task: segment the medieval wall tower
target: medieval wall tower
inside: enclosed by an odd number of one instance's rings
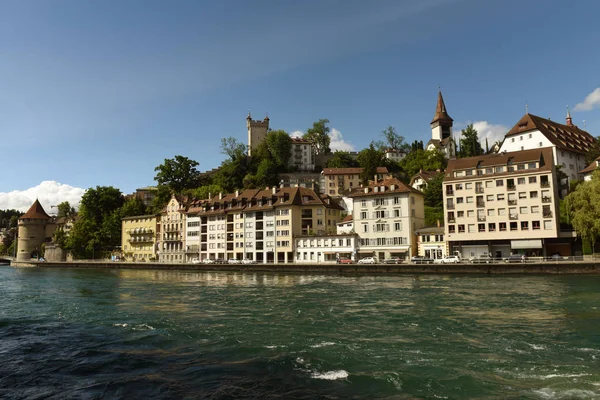
[[[252,150],[255,150],[265,139],[269,129],[269,123],[270,119],[267,115],[262,121],[258,120],[253,120],[249,111],[246,119],[247,123],[248,135],[248,156],[252,156]]]
[[[41,256],[42,244],[47,241],[46,239],[51,237],[54,231],[55,225],[50,216],[48,216],[37,199],[26,213],[18,219],[18,224],[17,261],[28,261],[32,258],[37,258]]]

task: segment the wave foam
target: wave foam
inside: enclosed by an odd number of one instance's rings
[[[316,344],[309,346],[312,348],[318,348],[328,346],[334,345],[337,343],[331,342],[323,342],[321,343]]]
[[[311,376],[313,378],[318,379],[331,380],[346,379],[349,375],[347,371],[343,370],[337,370],[335,371],[329,371],[321,373],[317,372],[313,372]]]

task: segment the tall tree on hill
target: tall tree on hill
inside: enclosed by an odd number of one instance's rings
[[[303,136],[303,138],[312,141],[316,154],[330,154],[331,152],[330,146],[331,140],[330,135],[329,137],[330,129],[328,126],[329,120],[327,119],[321,119],[315,122],[314,122],[312,127],[308,129],[306,133]]]
[[[359,164],[357,160],[351,156],[349,152],[341,151],[335,151],[332,156],[327,162],[326,167],[331,168],[346,168],[359,167]]]
[[[278,169],[285,169],[291,156],[292,141],[288,133],[282,130],[273,130],[268,132],[265,138],[265,141],[270,157],[274,162]]]
[[[73,217],[76,213],[75,209],[72,207],[68,201],[65,201],[60,203],[56,206],[58,211],[57,212],[57,218],[69,218]]]
[[[419,141],[415,140],[410,146],[411,151],[423,150],[424,149],[423,145],[423,141]]]
[[[227,156],[233,160],[238,160],[244,157],[246,157],[247,153],[247,146],[239,141],[233,137],[221,138],[221,143],[220,150],[221,148],[221,153]]]
[[[477,130],[473,126],[473,124],[468,124],[466,128],[461,131],[460,145],[459,158],[463,158],[481,155],[483,151],[482,147],[479,141],[478,134]]]
[[[383,130],[381,134],[385,140],[376,142],[375,145],[379,150],[385,151],[386,149],[390,149],[396,151],[400,151],[400,150],[408,152],[411,146],[405,142],[405,138],[397,133],[395,127],[389,126]]]
[[[433,171],[439,169],[441,170],[446,168],[447,164],[447,160],[442,152],[438,150],[425,151],[423,150],[417,150],[411,152],[403,159],[398,163],[403,170],[410,178],[421,170],[426,171]]]
[[[377,172],[377,168],[386,165],[386,159],[384,153],[376,149],[374,144],[372,141],[368,148],[364,149],[358,153],[357,159],[360,166],[363,170],[360,177],[363,185],[368,185],[369,181],[373,179]]]
[[[585,243],[584,249],[592,247],[600,235],[600,171],[594,172],[591,180],[578,185],[575,190],[565,197],[564,203],[568,213],[568,218],[567,218]]]
[[[200,186],[200,173],[196,167],[200,164],[196,161],[180,155],[176,155],[174,159],[165,159],[163,164],[159,165],[154,169],[157,173],[154,179],[158,184],[168,186],[174,193],[181,193],[182,190],[194,188]]]

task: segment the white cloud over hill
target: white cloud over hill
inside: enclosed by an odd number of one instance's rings
[[[577,104],[574,109],[576,111],[587,111],[591,110],[596,107],[600,108],[600,86],[586,96],[583,102]]]
[[[53,214],[57,211],[50,206],[56,205],[67,200],[72,206],[76,206],[80,201],[85,189],[79,188],[53,181],[42,181],[39,185],[23,190],[17,190],[9,192],[0,192],[0,209],[16,209],[23,212],[27,211],[34,201],[38,199],[48,214]]]

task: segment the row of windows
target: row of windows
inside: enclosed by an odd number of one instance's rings
[[[316,247],[314,246],[321,247],[321,246],[328,247],[332,247],[337,246],[341,247],[346,246],[352,246],[352,239],[348,238],[344,239],[338,239],[300,239],[296,242],[298,247]]]
[[[527,169],[538,169],[538,163],[534,162],[529,163],[521,163],[513,165],[500,166],[481,168],[475,168],[457,171],[455,173],[455,177],[473,176],[476,175],[478,176],[488,174],[500,173],[509,172],[515,172],[515,166],[517,171],[521,171]]]
[[[375,223],[377,224],[373,224],[371,228],[372,232],[389,232],[390,230],[390,224],[386,223]],[[393,230],[396,231],[402,231],[402,222],[401,221],[393,223]],[[362,227],[362,232],[364,233],[368,233],[369,231],[369,225],[363,222]]]
[[[396,205],[400,204],[400,202],[401,198],[397,196],[392,199],[385,198],[383,199],[377,199],[371,200],[371,205],[374,206],[386,206],[390,204],[390,203]],[[367,202],[369,201],[365,199],[361,200],[361,207],[367,207]],[[415,202],[414,197],[411,197],[411,201],[413,205]]]
[[[540,230],[541,228],[540,221],[531,221],[531,226],[529,221],[522,221],[518,222],[512,222],[508,223],[504,222],[497,223],[487,223],[487,232],[496,232],[497,228],[501,232],[507,231],[507,227],[511,231],[527,231],[531,229],[534,230]],[[470,224],[466,225],[467,233],[473,233],[486,232],[486,224]],[[465,233],[465,225],[461,224],[457,225],[449,225],[448,228],[450,234],[458,232],[459,233]],[[553,230],[553,224],[551,220],[542,221],[544,230]]]
[[[540,205],[534,205],[532,206],[510,207],[508,209],[508,214],[515,217],[519,214],[536,214],[540,213]],[[496,209],[492,208],[485,210],[481,209],[477,211],[477,218],[483,218],[486,216],[490,217],[507,215],[507,208],[500,208]],[[465,211],[458,211],[454,212],[452,211],[447,213],[448,220],[452,222],[455,218],[455,214],[457,219],[464,218],[465,216]],[[552,217],[552,208],[548,205],[545,205],[541,207],[544,217]],[[475,210],[467,210],[466,213],[467,218],[475,218]]]
[[[383,246],[404,245],[408,245],[408,238],[404,237],[391,237],[393,238],[385,237],[380,238],[360,238],[361,246]]]
[[[444,235],[421,235],[421,242],[425,243],[428,242],[443,242]]]

